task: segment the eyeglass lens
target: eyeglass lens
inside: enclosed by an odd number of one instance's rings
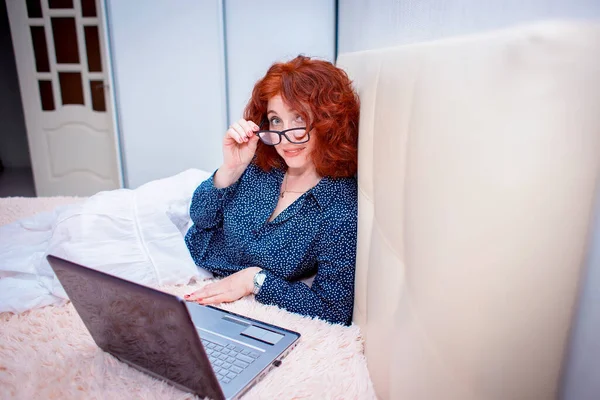
[[[260,139],[266,144],[271,145],[275,145],[280,143],[282,139],[281,136],[285,136],[292,143],[305,143],[308,139],[308,135],[305,128],[294,128],[289,130],[281,131],[259,131],[258,134]]]

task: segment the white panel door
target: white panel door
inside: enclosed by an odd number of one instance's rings
[[[108,85],[108,63],[100,0],[6,0],[18,73],[37,196],[70,195],[87,196],[103,190],[111,190],[121,187],[116,138],[113,125],[110,89]]]

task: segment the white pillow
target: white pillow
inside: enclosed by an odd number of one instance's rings
[[[45,254],[53,254],[92,268],[100,270],[139,283],[151,286],[174,284],[188,284],[190,280],[212,277],[211,273],[196,266],[185,244],[181,228],[189,225],[189,205],[195,188],[211,174],[197,170],[189,170],[172,177],[151,182],[134,190],[124,189],[98,193],[80,204],[70,206],[54,214],[54,221],[35,217],[0,228],[0,235],[5,233],[7,241],[0,248],[0,261],[4,252],[11,260],[10,266],[0,262],[0,276],[8,279],[0,279],[0,311],[20,312],[33,308],[62,301],[67,297],[45,258]]]

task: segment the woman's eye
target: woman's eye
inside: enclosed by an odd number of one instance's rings
[[[275,117],[273,117],[272,119],[271,117],[270,124],[273,125],[278,125],[280,123],[280,119]]]
[[[302,116],[298,115],[296,118],[296,121],[299,122],[304,122],[304,118]]]

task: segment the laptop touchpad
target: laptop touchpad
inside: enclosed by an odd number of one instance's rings
[[[273,345],[279,342],[283,337],[283,335],[264,329],[251,325],[246,328],[241,334],[242,335]]]

